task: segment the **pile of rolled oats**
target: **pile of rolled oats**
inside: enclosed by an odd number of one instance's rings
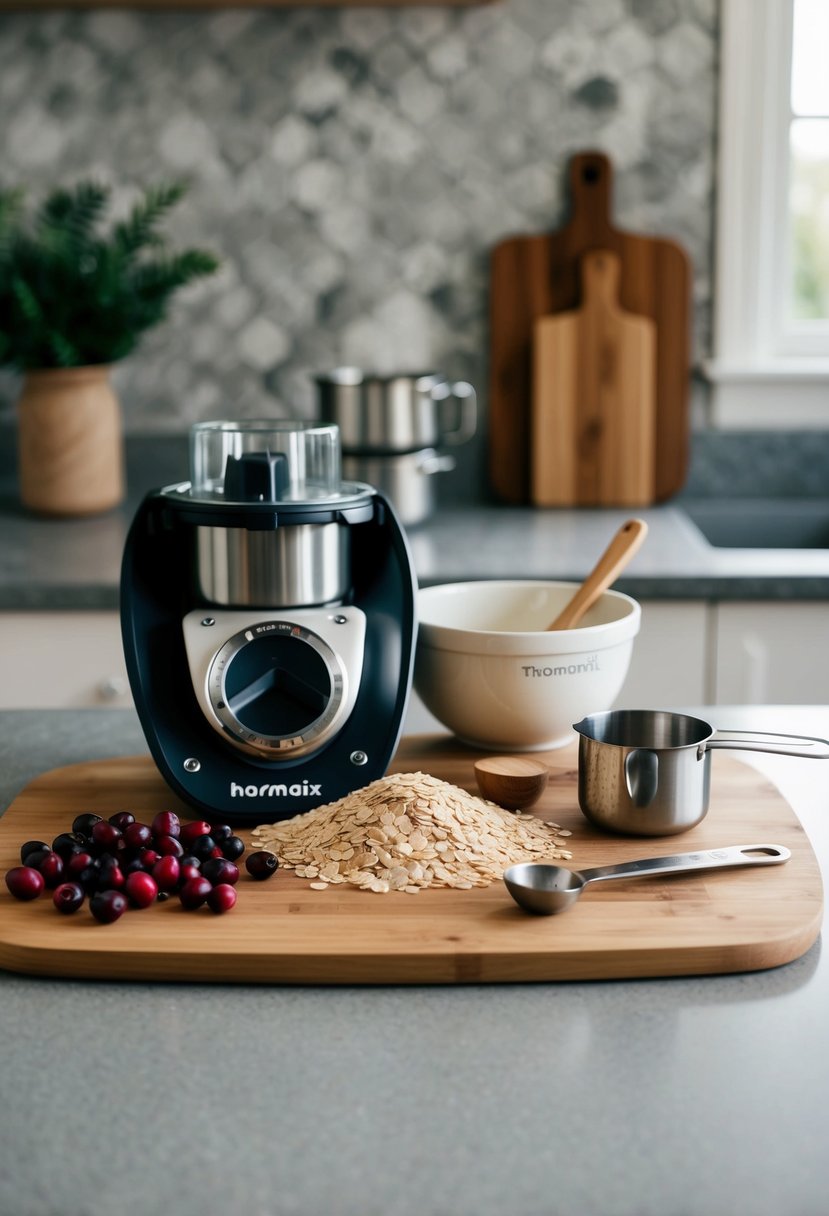
[[[499,879],[510,864],[526,861],[570,859],[572,855],[563,845],[570,832],[529,814],[513,813],[432,776],[418,772],[386,776],[341,799],[284,821],[255,828],[252,835],[257,847],[277,854],[281,866],[311,880],[311,888],[324,891],[329,885],[347,883],[377,893],[399,891],[414,894],[427,887],[466,889],[486,886]]]

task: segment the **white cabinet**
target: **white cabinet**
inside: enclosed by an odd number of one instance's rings
[[[69,611],[41,612],[0,612],[0,708],[35,708],[128,707],[132,705],[121,641],[118,612]]]
[[[640,632],[635,642],[629,673],[616,703],[617,708],[671,708],[685,704],[706,704],[709,699],[709,659],[713,606],[703,601],[646,601],[641,601],[642,613]]]
[[[646,600],[642,602],[642,621],[626,681],[616,703],[619,708],[667,708],[690,704],[822,704],[829,700],[829,603],[664,601]],[[128,707],[132,705],[121,642],[119,617],[116,611],[47,611],[39,612],[0,612],[0,708]],[[440,729],[414,695],[406,728],[412,732]]]
[[[817,704],[829,701],[829,603],[755,602],[726,602],[717,606],[713,699],[720,704]]]

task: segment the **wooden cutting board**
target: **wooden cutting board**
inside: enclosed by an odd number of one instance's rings
[[[531,501],[530,434],[533,329],[538,318],[578,308],[581,294],[580,261],[590,250],[608,250],[620,257],[620,305],[626,312],[653,319],[656,329],[656,412],[654,501],[663,501],[683,486],[687,473],[689,439],[688,408],[690,341],[691,268],[686,252],[673,240],[624,232],[612,223],[612,169],[608,157],[596,151],[573,156],[569,166],[571,217],[562,229],[548,234],[512,237],[500,242],[491,253],[490,286],[489,472],[492,489],[500,499],[514,504]]]
[[[46,896],[27,904],[14,901],[3,885],[0,895],[0,966],[21,972],[74,978],[335,984],[442,983],[566,980],[701,974],[771,968],[802,955],[817,938],[822,916],[822,889],[817,861],[791,808],[762,775],[727,756],[715,756],[711,810],[701,825],[682,836],[645,841],[600,835],[583,819],[576,802],[576,747],[542,754],[555,768],[537,812],[570,829],[574,868],[638,857],[761,842],[784,845],[792,851],[791,861],[776,867],[601,884],[588,891],[574,909],[556,917],[535,918],[517,908],[501,883],[470,891],[438,890],[380,895],[340,886],[317,892],[289,871],[261,884],[241,875],[236,909],[218,918],[205,909],[185,913],[176,899],[128,914],[110,926],[98,925],[84,907],[75,916],[61,917]],[[169,793],[148,756],[78,764],[43,774],[20,794],[0,821],[0,863],[4,871],[17,862],[19,845],[29,837],[50,840],[83,810],[106,815],[125,808],[149,815],[162,808],[184,810]],[[481,755],[444,736],[407,737],[392,766],[395,771],[425,771],[474,791],[473,761]]]
[[[655,501],[656,327],[652,318],[634,316],[621,309],[618,302],[620,259],[608,250],[596,250],[582,256],[582,303],[578,309],[536,319],[534,326],[531,437],[531,501],[540,506],[643,506]]]

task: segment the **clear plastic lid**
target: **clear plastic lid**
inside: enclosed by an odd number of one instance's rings
[[[190,440],[191,493],[195,498],[220,499],[230,502],[290,502],[317,501],[340,497],[348,491],[341,481],[341,451],[339,429],[337,425],[269,420],[220,421],[200,423],[191,427]]]

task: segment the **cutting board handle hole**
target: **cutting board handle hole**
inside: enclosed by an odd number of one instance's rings
[[[601,170],[599,165],[587,163],[582,170],[582,180],[589,185],[595,184],[601,178]]]

